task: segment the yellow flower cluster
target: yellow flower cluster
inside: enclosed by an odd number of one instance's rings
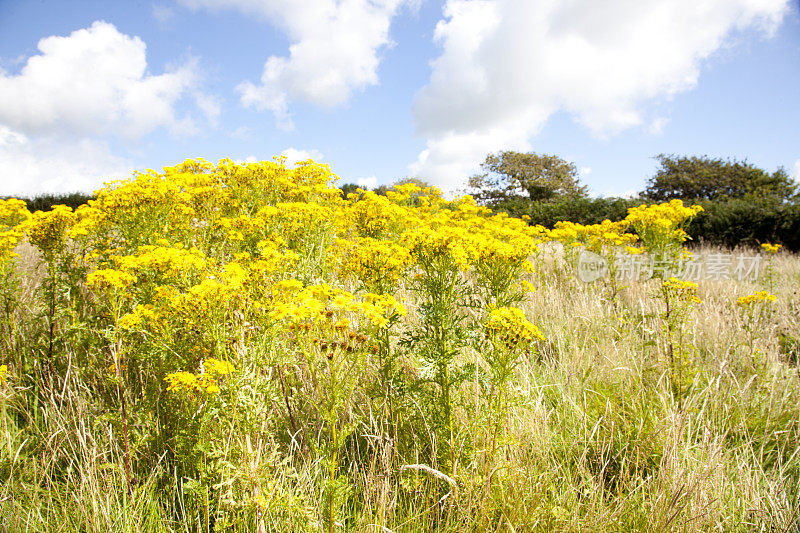
[[[736,303],[740,306],[744,307],[754,305],[761,303],[776,302],[776,296],[771,294],[766,291],[758,291],[756,293],[738,298]]]
[[[391,295],[387,294],[377,294],[367,293],[362,296],[362,300],[358,305],[356,310],[363,314],[373,325],[379,328],[384,328],[388,326],[390,321],[394,318],[407,315],[406,307]]]
[[[410,263],[411,257],[407,249],[392,241],[386,240],[378,240],[371,237],[356,237],[352,240],[340,239],[337,243],[342,258],[339,270],[346,276],[353,275],[369,289],[385,289],[393,288],[401,277]]]
[[[666,203],[649,205],[643,205],[633,208],[629,208],[626,220],[633,225],[641,224],[659,226],[667,228],[673,227],[677,227],[685,221],[692,218],[704,210],[701,206],[697,205],[689,207],[684,206],[682,200],[676,199]]]
[[[2,385],[6,380],[9,373],[7,365],[3,364],[4,365],[0,365],[0,385]]]
[[[663,292],[678,298],[680,300],[692,303],[700,303],[701,301],[697,295],[698,285],[693,282],[678,279],[674,277],[670,277],[669,279],[663,281],[661,287]]]
[[[643,205],[629,209],[626,220],[634,229],[647,248],[652,251],[662,251],[679,246],[689,237],[683,229],[691,219],[704,210],[701,206],[697,205],[689,207],[684,206],[682,200],[676,199],[666,203],[649,205]]]
[[[172,247],[166,239],[159,239],[156,245],[140,245],[137,254],[118,258],[118,268],[122,271],[138,275],[146,271],[157,273],[165,278],[178,279],[187,273],[203,271],[206,267],[206,259],[203,253],[195,248],[186,249],[180,242]]]
[[[185,371],[181,371],[169,374],[163,379],[168,383],[167,390],[171,392],[184,392],[192,396],[198,393],[204,393],[210,395],[214,395],[220,392],[220,388],[218,382],[221,377],[231,374],[234,370],[234,366],[229,362],[207,357],[201,364],[201,372],[197,374]]]
[[[76,216],[71,207],[63,205],[56,205],[49,211],[36,211],[24,225],[30,242],[38,248],[48,260],[64,249],[67,240],[69,231],[76,221]]]
[[[404,233],[401,242],[410,252],[415,262],[422,262],[429,258],[451,258],[458,268],[464,271],[468,270],[477,258],[480,245],[479,239],[465,228],[449,226],[442,226],[437,228],[429,226],[420,226]]]
[[[378,328],[385,328],[394,317],[406,315],[406,308],[392,296],[367,293],[359,297],[341,289],[334,288],[327,284],[320,284],[302,288],[302,284],[296,280],[285,280],[275,285],[274,290],[277,301],[270,315],[273,320],[286,322],[291,325],[301,324],[320,328],[329,327],[339,321],[343,321],[348,314],[359,315]]]
[[[322,204],[303,202],[279,202],[274,206],[270,206],[259,211],[258,215],[267,221],[268,227],[290,242],[296,242],[313,230],[328,226],[335,217],[332,208]]]
[[[560,241],[570,245],[579,243],[594,251],[599,251],[604,247],[620,247],[629,245],[637,240],[637,236],[626,231],[632,223],[627,219],[616,222],[605,220],[599,224],[586,225],[570,222],[557,222],[553,229],[546,233],[548,240]]]
[[[12,199],[4,200],[0,199],[0,266],[7,260],[17,255],[14,250],[24,237],[25,231],[24,224],[31,216],[24,201],[16,199]]]
[[[780,244],[761,243],[761,248],[766,252],[770,254],[775,254],[779,251],[782,246],[781,244]]]
[[[512,307],[500,307],[491,310],[486,325],[487,334],[491,337],[497,337],[506,342],[512,341],[521,342],[544,341],[545,338],[538,328],[527,319],[521,309]]]
[[[136,306],[132,312],[126,314],[119,319],[116,326],[123,330],[133,330],[147,324],[158,318],[153,306],[149,304]]]
[[[22,200],[12,198],[7,200],[0,199],[0,228],[6,230],[18,225],[30,218],[30,214],[27,208],[26,203]]]
[[[379,195],[371,191],[364,191],[361,195],[353,194],[348,196],[349,203],[341,213],[340,222],[341,231],[346,232],[353,231],[356,235],[378,239],[382,239],[389,235],[401,232],[404,225],[409,223],[407,216],[411,211],[400,204],[406,201],[407,195],[394,195],[390,198]],[[407,194],[412,194],[411,188]]]
[[[101,291],[104,290],[125,290],[137,281],[136,276],[127,272],[111,269],[99,269],[87,275],[86,283],[89,288]]]

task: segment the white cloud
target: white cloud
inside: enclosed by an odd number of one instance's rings
[[[193,91],[193,95],[196,104],[208,121],[210,127],[214,129],[218,126],[221,113],[221,99],[214,95],[207,94],[197,91]]]
[[[271,56],[266,60],[260,82],[243,81],[237,88],[244,106],[273,112],[279,125],[285,129],[293,129],[289,108],[290,101],[299,100],[324,107],[332,107],[346,102],[353,92],[378,83],[379,52],[390,44],[389,29],[391,21],[402,5],[416,6],[419,2],[408,0],[182,0],[184,4],[194,8],[222,9],[231,8],[266,19],[286,33],[291,43],[288,56]]]
[[[430,81],[416,96],[413,111],[418,133],[427,138],[427,146],[409,170],[446,188],[452,188],[472,172],[490,150],[528,148],[530,138],[539,131],[552,113],[566,111],[598,137],[610,136],[630,127],[642,125],[647,103],[667,99],[696,85],[704,60],[731,42],[737,33],[754,28],[770,34],[788,12],[788,0],[610,0],[603,2],[588,0],[446,0],[443,19],[436,25],[435,38],[443,50],[433,62]],[[649,125],[655,133],[666,123],[661,119]]]
[[[793,176],[796,181],[800,182],[800,159],[799,159],[795,161],[793,169]]]
[[[290,147],[282,151],[280,155],[287,157],[285,163],[287,167],[294,167],[298,162],[310,159],[318,162],[324,158],[323,154],[316,150],[301,150]]]
[[[658,117],[653,120],[650,123],[647,127],[647,132],[654,136],[658,136],[662,134],[664,128],[668,123],[670,119],[663,117]]]
[[[152,15],[160,24],[164,25],[170,22],[174,18],[175,14],[174,10],[171,7],[163,5],[155,4],[152,7]]]
[[[89,192],[96,190],[105,182],[129,177],[134,168],[132,162],[113,155],[105,144],[87,139],[73,141],[49,138],[32,139],[5,126],[0,125],[0,195],[13,195],[30,196],[42,193]]]
[[[141,39],[120,33],[111,23],[96,21],[88,28],[75,31],[68,36],[52,36],[41,39],[38,44],[39,54],[29,58],[18,75],[10,75],[0,70],[0,123],[26,134],[66,134],[70,136],[111,133],[127,138],[138,138],[162,126],[178,133],[195,132],[197,127],[192,116],[177,116],[175,106],[185,96],[193,97],[200,111],[213,123],[219,115],[219,107],[214,98],[198,91],[199,73],[197,61],[193,59],[161,75],[147,74],[146,45]]]
[[[233,139],[240,140],[249,140],[253,135],[252,129],[246,126],[238,126],[235,130],[227,132],[227,136]]]
[[[378,183],[378,180],[376,176],[371,176],[369,177],[364,177],[356,179],[356,184],[361,187],[367,189],[372,189],[376,187]]]
[[[592,168],[590,167],[581,167],[579,170],[579,172],[580,176],[584,177],[589,175],[592,171]]]
[[[492,127],[483,132],[477,129],[461,132],[450,131],[430,136],[427,142],[427,148],[420,153],[417,161],[409,165],[411,175],[433,183],[449,191],[455,188],[477,169],[478,164],[484,159],[487,153],[505,149],[510,150],[527,151],[531,149],[524,123],[507,129]]]

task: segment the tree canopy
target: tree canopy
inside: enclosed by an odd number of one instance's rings
[[[479,201],[494,205],[516,200],[531,201],[550,201],[567,198],[581,198],[587,196],[587,187],[580,184],[576,166],[556,156],[532,153],[522,153],[514,151],[502,151],[496,154],[488,154],[480,168],[485,172],[470,177],[469,182],[474,197]]]
[[[690,200],[719,200],[737,198],[765,199],[782,202],[789,202],[797,200],[798,186],[782,167],[771,174],[745,161],[714,159],[707,157],[665,155],[661,154],[656,157],[660,164],[658,171],[648,182],[643,196],[654,201],[664,201],[675,198]]]

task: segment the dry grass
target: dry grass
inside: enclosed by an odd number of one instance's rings
[[[700,299],[683,331],[690,354],[692,377],[682,404],[673,398],[664,347],[660,301],[652,297],[655,282],[630,284],[612,299],[603,283],[585,285],[562,271],[559,262],[546,261],[544,269],[531,280],[539,287],[524,304],[527,315],[549,339],[518,368],[507,431],[496,458],[486,458],[486,412],[470,379],[460,387],[456,401],[460,461],[452,476],[439,472],[427,456],[400,452],[377,405],[364,390],[361,412],[351,413],[359,425],[347,444],[343,473],[351,482],[342,529],[360,531],[797,531],[800,493],[800,374],[796,341],[800,335],[800,258],[784,253],[775,258],[772,290],[779,300],[754,334],[736,304],[736,298],[760,288],[757,283],[728,281],[701,283]],[[242,369],[238,403],[260,409],[249,427],[230,427],[220,436],[223,462],[202,509],[188,482],[169,470],[169,461],[157,458],[129,493],[126,487],[117,419],[93,409],[93,393],[76,367],[59,376],[36,375],[40,393],[30,401],[30,382],[7,384],[0,393],[0,531],[205,531],[216,530],[249,531],[318,530],[322,480],[319,466],[298,435],[292,436],[274,374],[255,364]],[[26,335],[34,335],[35,294],[42,273],[24,276],[14,338],[8,340],[14,351],[25,350]],[[400,429],[408,442],[436,442],[419,399],[410,394],[404,406],[409,425]],[[32,250],[24,250],[22,264],[28,274],[39,272]],[[260,514],[244,505],[245,493],[261,499]]]

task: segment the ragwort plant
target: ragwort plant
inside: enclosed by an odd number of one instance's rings
[[[642,247],[660,267],[653,272],[654,278],[660,278],[661,282],[657,294],[664,303],[664,311],[662,315],[667,360],[671,389],[679,410],[682,408],[685,388],[690,384],[686,381],[694,374],[691,354],[691,344],[686,344],[685,333],[688,315],[692,309],[691,305],[700,301],[696,296],[697,284],[675,278],[679,274],[679,264],[684,255],[683,243],[689,238],[684,229],[694,216],[704,209],[700,206],[685,207],[681,200],[673,200],[668,203],[641,206],[629,209],[627,219],[642,242]]]
[[[747,348],[749,357],[754,367],[760,366],[759,352],[756,348],[756,341],[763,332],[763,330],[768,323],[772,304],[776,302],[776,296],[766,291],[757,291],[755,293],[737,298],[736,304],[742,315],[743,326],[747,336]]]

